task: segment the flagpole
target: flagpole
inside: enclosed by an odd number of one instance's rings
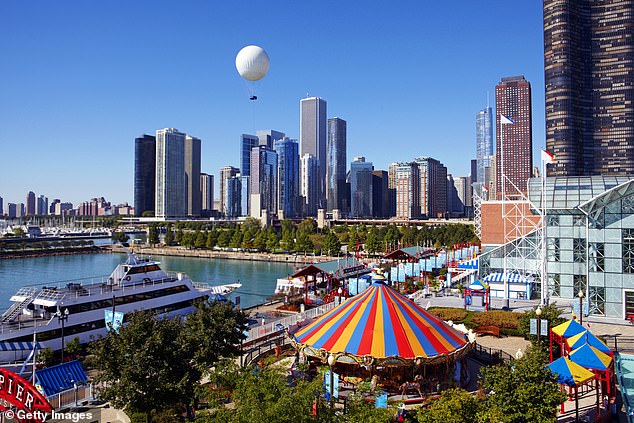
[[[500,148],[501,160],[500,158],[501,167],[500,172],[502,180],[501,186],[502,194],[502,208],[503,230],[503,260],[504,300],[505,308],[508,309],[510,305],[509,296],[509,291],[507,271],[507,231],[506,222],[505,199],[506,196],[505,187],[504,158],[504,145],[503,138],[505,122],[502,121],[502,116],[501,113],[499,117],[500,121]]]
[[[548,302],[548,286],[547,263],[547,214],[547,208],[545,203],[546,199],[545,189],[546,183],[546,163],[543,157],[543,152],[542,154],[542,180],[541,198],[542,220],[542,268],[541,293],[540,305],[545,306]]]

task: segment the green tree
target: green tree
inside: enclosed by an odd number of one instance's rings
[[[376,228],[372,227],[369,232],[366,241],[365,245],[365,249],[370,255],[374,255],[381,250],[381,244],[377,234]]]
[[[178,245],[182,245],[182,241],[184,234],[184,232],[182,228],[180,228],[176,231],[174,240]]]
[[[193,247],[195,243],[196,237],[195,233],[190,231],[186,231],[188,232],[183,232],[183,233],[180,240],[180,245],[188,249],[192,248]]]
[[[440,397],[431,400],[428,407],[421,407],[416,416],[419,423],[479,423],[489,421],[482,418],[483,411],[487,408],[482,398],[476,398],[470,393],[462,389],[452,389],[444,391]]]
[[[67,357],[76,357],[82,355],[83,351],[83,347],[78,337],[74,337],[71,341],[67,342],[64,349],[65,355]]]
[[[239,248],[241,247],[243,235],[239,227],[238,226],[235,230],[231,239],[230,246],[232,248]]]
[[[483,367],[480,374],[483,387],[490,392],[487,397],[488,410],[496,412],[504,423],[555,422],[557,408],[561,402],[565,400],[566,394],[560,391],[558,386],[555,382],[555,376],[545,366],[547,359],[545,352],[530,347],[523,358],[493,366]]]
[[[341,251],[341,244],[337,236],[333,231],[329,231],[325,236],[322,248],[322,251],[327,255],[332,256],[336,256],[340,255]]]
[[[200,249],[205,247],[207,238],[207,234],[206,233],[201,231],[197,231],[194,245],[196,249]]]
[[[168,224],[164,238],[164,242],[166,246],[171,246],[175,244],[175,238],[173,230],[171,225]]]
[[[218,246],[224,248],[228,247],[231,241],[233,235],[233,231],[231,230],[221,230],[220,234],[218,238]]]
[[[397,248],[398,244],[400,240],[400,233],[397,228],[396,225],[392,224],[388,228],[384,239],[387,246],[387,251],[393,250],[393,249]]]
[[[541,315],[541,320],[548,320],[548,328],[554,327],[566,321],[566,319],[561,316],[562,310],[560,310],[555,302],[552,303],[541,307],[542,312]],[[530,319],[537,319],[536,311],[537,307],[534,307],[533,309],[521,315],[518,324],[518,328],[522,336],[530,340],[535,344],[538,338],[534,335],[530,335]],[[544,343],[548,341],[543,340]]]
[[[37,359],[38,362],[43,364],[45,368],[53,365],[55,361],[55,354],[53,350],[51,348],[47,347],[38,352]]]
[[[216,231],[217,230],[213,230],[208,232],[206,243],[205,245],[207,249],[213,249],[215,246],[217,241],[218,235]]]
[[[266,250],[270,251],[271,252],[279,248],[280,244],[280,240],[277,234],[273,229],[271,229],[267,230],[266,246]]]
[[[241,226],[242,226],[242,230],[245,232],[249,231],[255,233],[260,229],[261,229],[261,225],[260,220],[253,217],[247,217]]]
[[[298,231],[297,240],[297,244],[296,246],[297,250],[305,253],[313,250],[314,246],[308,234],[307,233]]]
[[[265,231],[266,230],[259,229],[261,230],[258,230],[255,236],[253,243],[253,248],[263,251],[266,249],[267,235]]]
[[[113,242],[122,244],[126,243],[129,239],[129,237],[125,232],[121,231],[115,231],[112,235],[112,240]]]
[[[149,225],[148,243],[154,246],[160,242],[159,237],[158,229],[156,224]]]
[[[184,338],[180,319],[157,318],[150,311],[140,311],[128,315],[130,320],[116,332],[111,330],[107,336],[94,342],[92,347],[93,363],[98,372],[95,379],[99,387],[101,398],[112,403],[115,407],[148,414],[155,409],[160,411],[181,403],[188,403],[193,396],[195,386],[200,378],[200,374],[190,364],[192,353],[192,347]]]
[[[296,249],[295,240],[295,234],[293,230],[292,229],[288,230],[283,229],[282,232],[282,238],[280,244],[281,248],[286,251],[293,251]]]
[[[303,220],[303,221],[299,223],[297,227],[297,231],[305,234],[310,235],[316,232],[317,228],[317,224],[314,218],[307,218]]]

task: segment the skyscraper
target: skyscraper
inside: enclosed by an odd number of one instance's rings
[[[311,97],[300,100],[300,154],[303,158],[306,154],[312,155],[318,162],[319,173],[314,182],[317,183],[318,197],[315,209],[326,207],[326,193],[325,184],[327,156],[326,148],[327,140],[327,132],[326,101],[318,97]]]
[[[200,185],[201,153],[201,139],[187,135],[185,138],[185,176],[186,192],[187,216],[200,217],[201,207]]]
[[[233,177],[240,173],[240,169],[236,168],[232,166],[225,166],[220,169],[219,187],[220,191],[220,212],[227,217],[231,217],[233,215],[228,214],[229,210],[228,209],[229,205],[228,205],[226,196],[227,192],[226,184],[228,179]]]
[[[266,210],[269,214],[273,214],[277,213],[277,185],[278,163],[278,155],[274,150],[270,149],[264,145],[253,147],[251,154],[251,173],[249,182],[250,186],[249,192],[250,196],[249,214],[253,217],[260,218],[262,215],[262,210]]]
[[[389,217],[388,212],[388,172],[383,170],[374,170],[372,173],[372,209],[374,217],[384,218]]]
[[[36,203],[36,214],[39,215],[48,215],[48,198],[43,195],[41,195],[37,198]]]
[[[3,199],[4,198],[0,197],[0,215],[1,217],[4,213]]]
[[[277,198],[278,210],[281,211],[284,218],[291,217],[295,217],[298,215],[299,201],[299,146],[296,140],[292,140],[286,137],[282,139],[274,141],[274,149],[278,156]]]
[[[634,36],[632,29],[634,2],[629,0],[576,1],[558,0],[544,0],[544,52],[546,116],[546,148],[555,155],[556,162],[548,166],[548,176],[621,175],[632,175],[634,171],[634,64]]]
[[[396,216],[396,170],[400,164],[393,162],[388,167],[388,217]]]
[[[35,193],[31,191],[30,190],[27,194],[26,199],[26,206],[25,215],[35,215],[36,213],[36,200]]]
[[[272,149],[275,147],[273,145],[275,141],[283,139],[286,135],[282,132],[274,130],[258,130],[256,132],[258,140],[258,144],[265,146],[270,149]]]
[[[208,215],[213,210],[214,196],[214,185],[213,176],[205,173],[201,173],[200,178],[201,202],[201,211],[206,212],[201,214]]]
[[[373,217],[372,203],[373,193],[372,188],[372,178],[373,164],[370,162],[366,162],[364,157],[358,156],[351,162],[350,171],[351,210],[350,213],[351,217]]]
[[[185,172],[185,139],[186,135],[173,128],[164,128],[156,131],[156,173],[155,182],[156,186],[155,201],[155,216],[162,218],[181,218],[187,215]]]
[[[224,190],[225,190],[222,196],[224,199],[224,216],[230,218],[244,215],[241,205],[242,205],[242,179],[239,173],[227,177],[223,186]]]
[[[156,149],[156,137],[151,135],[145,134],[135,138],[135,153],[134,176],[134,207],[136,216],[142,216],[145,211],[154,213],[155,207]]]
[[[419,165],[415,162],[409,163],[400,163],[395,166],[396,188],[396,217],[401,218],[416,218],[420,217],[420,182]]]
[[[476,113],[476,153],[477,173],[473,175],[477,181],[485,185],[485,172],[487,167],[490,167],[494,152],[493,147],[493,136],[492,113],[492,108],[488,106]]]
[[[302,203],[302,211],[305,216],[316,216],[319,202],[319,186],[316,180],[319,174],[319,162],[312,154],[303,154],[300,159],[300,191]]]
[[[504,77],[496,87],[496,182],[498,195],[501,199],[503,185],[507,196],[517,194],[515,187],[525,194],[527,187],[527,181],[532,175],[532,134],[531,103],[531,90],[529,82],[523,76]],[[513,123],[501,123],[500,119],[501,114],[510,119]],[[502,171],[506,177],[504,185],[502,179]]]
[[[241,175],[246,176],[250,176],[250,157],[252,148],[259,145],[259,139],[257,135],[242,134],[240,140],[240,171]]]
[[[448,211],[447,182],[447,169],[439,160],[429,157],[421,157],[414,159],[419,167],[419,171],[420,181],[419,185],[420,199],[419,203],[421,208],[420,214],[427,217],[436,218]]]
[[[346,137],[347,125],[345,120],[335,117],[329,119],[327,132],[326,185],[327,209],[330,213],[334,208],[346,213],[348,210],[347,198],[344,196],[346,179],[347,143]]]

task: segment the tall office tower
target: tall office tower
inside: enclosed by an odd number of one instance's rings
[[[250,176],[244,176],[239,173],[237,176],[240,180],[240,207],[239,211],[238,216],[249,216],[249,208],[250,200],[249,202]]]
[[[17,204],[13,203],[8,203],[8,216],[9,218],[13,218],[17,217]]]
[[[187,135],[185,138],[185,174],[186,192],[187,216],[199,217],[201,209],[200,183],[201,165],[201,139]]]
[[[269,214],[273,214],[277,213],[277,185],[278,163],[278,154],[264,145],[260,145],[253,148],[251,154],[251,173],[249,182],[250,186],[249,190],[250,196],[249,215],[253,217],[260,218],[262,215],[262,210],[266,210]]]
[[[156,187],[155,183],[156,173],[156,137],[151,135],[144,134],[135,139],[134,189],[134,207],[136,216],[142,216],[144,212],[155,212],[155,191]]]
[[[430,157],[420,157],[415,159],[419,166],[420,184],[420,199],[421,215],[432,218],[436,218],[443,215],[448,210],[447,203],[447,168],[439,161]]]
[[[242,203],[242,180],[239,173],[227,177],[225,181],[224,188],[225,189],[223,197],[225,202],[225,209],[224,213],[227,218],[232,218],[244,215],[241,207]]]
[[[326,207],[326,191],[325,186],[327,155],[326,147],[327,141],[327,132],[326,101],[317,97],[311,97],[300,100],[300,156],[303,157],[307,154],[311,155],[318,161],[319,173],[317,178],[319,193],[316,205],[316,209]]]
[[[491,107],[488,106],[477,112],[476,117],[476,173],[471,173],[476,182],[484,183],[485,177],[485,169],[491,165],[491,161],[494,153],[493,136],[492,111]]]
[[[4,213],[3,199],[4,198],[0,197],[0,215],[1,217]]]
[[[497,171],[496,180],[498,197],[505,196],[516,196],[517,190],[526,193],[528,179],[532,176],[532,144],[531,91],[529,82],[523,76],[504,77],[496,87],[496,167]],[[501,114],[515,123],[501,123],[500,119]],[[503,183],[501,176],[503,173],[506,177]],[[504,184],[505,194],[501,193]]]
[[[49,208],[49,214],[51,215],[55,215],[55,209],[57,204],[61,203],[61,200],[59,199],[55,199],[50,203]]]
[[[232,166],[225,166],[220,169],[219,181],[220,199],[220,212],[224,215],[230,217],[227,213],[228,213],[228,207],[226,193],[227,193],[226,184],[228,179],[233,177],[240,173],[240,169],[236,168]]]
[[[240,171],[241,175],[246,176],[250,176],[250,168],[251,152],[252,148],[259,145],[259,139],[257,135],[242,134],[240,140]]]
[[[330,213],[331,211],[337,209],[344,213],[348,212],[348,208],[347,199],[344,194],[346,181],[347,141],[347,122],[341,118],[334,117],[327,120],[327,132],[326,185],[327,209]]]
[[[37,198],[36,203],[36,214],[39,215],[48,215],[48,198],[43,195],[41,195]]]
[[[213,176],[205,173],[201,173],[200,178],[201,204],[201,211],[205,211],[204,215],[208,215],[213,210],[214,196],[214,183]]]
[[[35,215],[36,213],[36,197],[34,192],[30,191],[27,193],[26,200],[26,206],[25,215]]]
[[[460,217],[465,215],[468,201],[468,193],[470,190],[469,181],[469,177],[457,177],[453,179],[453,193],[454,197],[452,199],[452,210],[456,215]]]
[[[555,155],[556,162],[548,166],[548,176],[623,175],[631,176],[634,172],[634,91],[634,36],[632,32],[634,9],[634,2],[629,0],[576,1],[562,0],[544,0],[544,49],[546,124],[546,148]]]
[[[319,205],[319,185],[318,181],[319,173],[319,162],[312,154],[303,154],[300,159],[300,191],[302,207],[302,211],[305,216],[316,216]]]
[[[384,218],[389,217],[388,212],[388,172],[383,170],[374,170],[372,173],[372,208],[374,217]]]
[[[391,163],[388,167],[388,217],[396,216],[396,170],[399,165],[398,163]]]
[[[22,217],[26,216],[26,208],[24,203],[18,203],[16,208],[16,212],[15,217]]]
[[[186,135],[173,128],[165,128],[156,131],[156,156],[155,197],[155,216],[161,218],[181,218],[187,215],[185,168],[185,139]]]
[[[270,149],[274,149],[274,142],[281,139],[285,138],[286,134],[282,132],[274,130],[258,130],[256,132],[258,140],[258,144],[265,146]]]
[[[373,190],[372,182],[373,162],[365,162],[365,157],[358,156],[351,162],[350,173],[351,195],[351,217],[373,217],[373,212],[372,208]]]
[[[420,217],[420,182],[419,165],[415,162],[409,163],[400,163],[395,167],[396,181],[396,217],[401,218],[416,218]]]
[[[477,159],[472,159],[470,162],[470,174],[472,182],[473,183],[478,182],[482,182],[477,180]],[[495,156],[492,156],[492,160],[494,157]]]
[[[299,200],[299,146],[297,141],[284,137],[283,139],[275,141],[273,146],[278,158],[277,196],[278,214],[283,218],[294,217],[298,216]]]

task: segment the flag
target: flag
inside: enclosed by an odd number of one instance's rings
[[[514,120],[504,115],[500,114],[500,124],[514,124]]]
[[[488,191],[489,190],[488,186],[483,186],[482,188],[484,191]]]
[[[556,161],[553,154],[546,150],[542,150],[541,153],[541,160],[545,162],[547,164],[555,163]]]

